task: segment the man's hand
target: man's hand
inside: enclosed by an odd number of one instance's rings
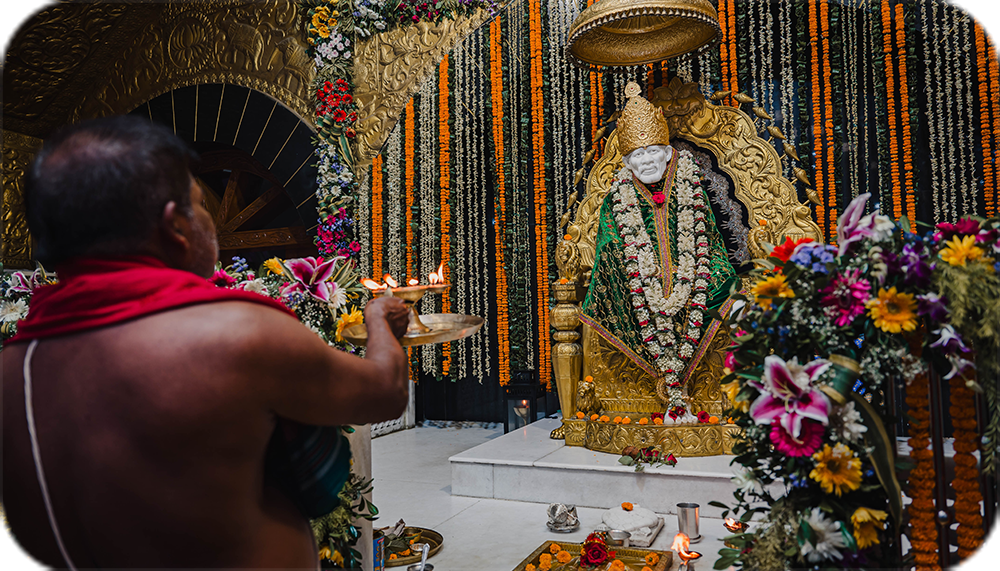
[[[409,309],[401,299],[394,297],[383,296],[385,297],[377,297],[369,301],[365,309],[365,321],[370,322],[377,319],[385,320],[394,336],[398,339],[405,335],[409,322]]]

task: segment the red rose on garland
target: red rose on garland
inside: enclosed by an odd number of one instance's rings
[[[584,567],[596,567],[611,559],[615,559],[615,552],[607,550],[607,545],[603,537],[595,533],[591,533],[587,538],[583,545],[580,560],[580,565]]]
[[[700,424],[701,423],[708,423],[711,415],[707,412],[706,411],[702,411],[697,414],[697,418]]]
[[[663,192],[655,192],[651,195],[654,202],[658,207],[663,205],[665,202],[665,196]]]

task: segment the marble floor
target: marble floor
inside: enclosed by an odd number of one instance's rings
[[[579,531],[569,534],[556,534],[546,529],[546,504],[452,495],[450,457],[503,435],[503,425],[446,424],[433,426],[424,426],[375,438],[372,444],[374,487],[374,501],[381,512],[375,527],[391,525],[401,518],[409,525],[434,529],[445,537],[444,547],[430,560],[437,570],[511,571],[529,554],[547,540],[581,543],[590,531],[600,524],[604,509],[579,507],[578,512],[581,523]],[[722,545],[721,538],[727,534],[719,519],[702,517],[700,529],[704,539],[692,547],[705,555],[697,568],[711,569]],[[677,531],[677,517],[664,514],[665,525],[652,547],[666,550]],[[642,504],[642,498],[621,498],[621,500]],[[676,560],[670,569],[678,569]]]

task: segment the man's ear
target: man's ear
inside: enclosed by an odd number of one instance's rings
[[[160,232],[167,245],[174,247],[179,247],[186,250],[190,245],[188,238],[189,222],[184,216],[180,214],[178,206],[175,201],[170,201],[165,205],[161,216],[160,225]]]

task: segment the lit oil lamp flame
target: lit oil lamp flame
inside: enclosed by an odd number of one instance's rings
[[[724,522],[724,527],[729,531],[733,533],[741,533],[747,529],[748,524],[744,522],[740,522],[733,518],[727,517]]]
[[[442,282],[437,273],[433,272],[432,272],[428,275],[430,285],[435,285]]]
[[[431,276],[435,276],[433,277],[431,282],[432,284],[439,283],[444,283],[445,279],[444,272],[444,265],[443,260],[439,265],[436,272],[432,272]],[[434,281],[435,278],[438,281]]]
[[[678,533],[675,537],[671,546],[671,550],[675,552],[684,564],[686,564],[701,557],[700,552],[691,551],[687,551],[690,544],[690,539],[685,533]]]
[[[386,273],[383,277],[383,280],[389,287],[394,288],[398,287],[399,283],[394,280],[390,274]]]
[[[386,286],[377,282],[370,278],[362,278],[361,282],[363,286],[373,291],[379,291],[386,288]]]
[[[417,278],[412,278],[406,283],[410,286],[417,286],[419,283],[419,279]]]

